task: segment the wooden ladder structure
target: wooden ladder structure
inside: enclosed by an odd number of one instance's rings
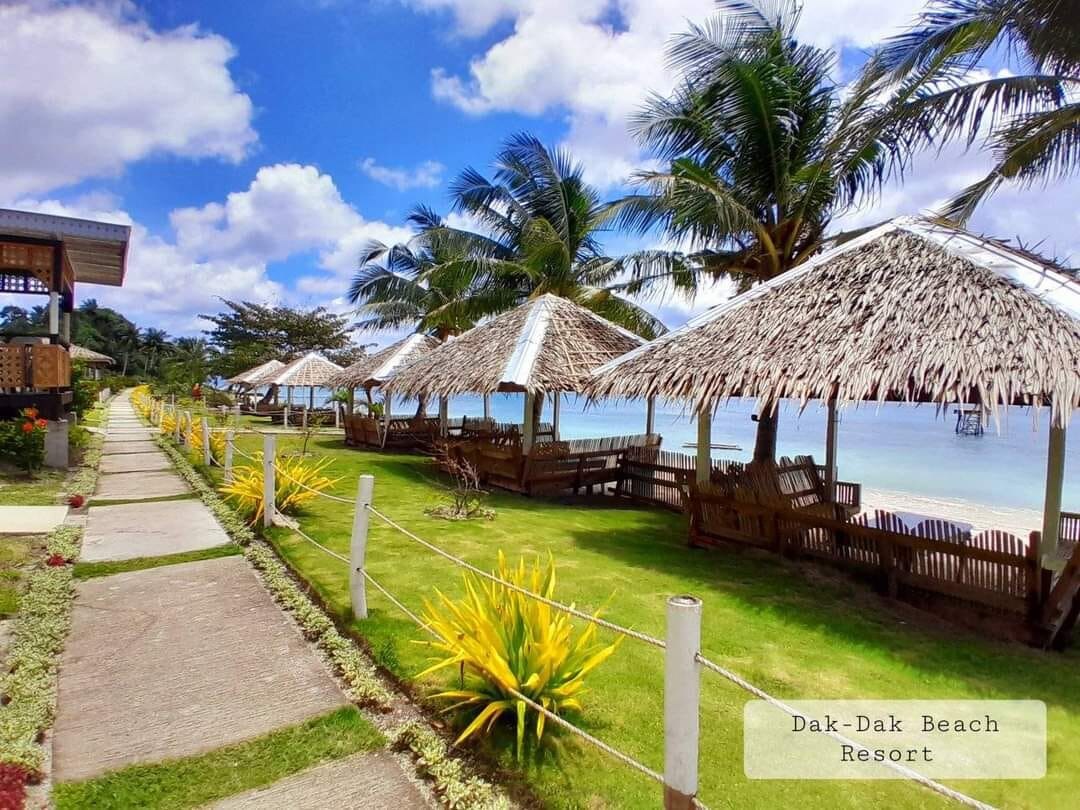
[[[1062,648],[1066,642],[1070,633],[1080,614],[1080,545],[1076,545],[1065,566],[1052,585],[1042,613],[1042,623],[1045,634],[1043,641],[1044,648]]]

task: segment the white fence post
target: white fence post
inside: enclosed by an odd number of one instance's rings
[[[231,484],[233,480],[234,433],[231,428],[226,431],[226,439],[224,463],[224,480],[226,484]]]
[[[273,524],[273,520],[276,509],[275,455],[275,435],[267,433],[264,437],[263,448],[263,463],[264,485],[263,493],[264,504],[263,527],[270,528]]]
[[[208,467],[212,466],[212,459],[210,435],[209,424],[205,416],[201,418],[202,448],[204,465]]]
[[[192,445],[193,415],[191,411],[185,411],[184,445],[190,449]]]
[[[283,423],[283,427],[287,429],[289,427],[290,415],[290,408],[289,404],[284,405]]]
[[[181,414],[175,404],[173,404],[172,408],[174,420],[174,440],[178,445],[181,440]]]
[[[307,406],[304,406],[302,416],[302,429],[306,430],[308,426],[308,410]]]
[[[334,425],[335,429],[340,429],[341,403],[335,402],[334,405]]]
[[[683,595],[670,598],[667,604],[667,625],[664,686],[664,810],[691,810],[698,787],[700,670],[696,658],[700,645],[702,602],[695,597]]]
[[[349,583],[352,612],[355,619],[367,619],[366,582],[363,572],[365,564],[366,547],[369,524],[368,508],[372,503],[374,479],[373,475],[361,475],[358,484],[350,548],[350,570]]]

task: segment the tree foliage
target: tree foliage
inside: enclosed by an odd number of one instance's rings
[[[364,348],[352,344],[352,329],[347,317],[335,314],[322,307],[308,309],[223,300],[226,310],[220,313],[199,316],[212,324],[212,328],[204,331],[210,344],[218,350],[214,371],[226,378],[272,359],[286,360],[313,351],[321,352],[338,364],[352,362]]]

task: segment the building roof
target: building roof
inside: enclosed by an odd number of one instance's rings
[[[346,388],[369,388],[385,384],[396,374],[411,363],[440,346],[440,341],[434,337],[417,333],[371,355],[366,355],[356,362],[347,367],[330,382],[333,386]]]
[[[588,383],[592,369],[644,343],[643,339],[568,300],[548,294],[533,299],[478,326],[451,340],[412,363],[393,377],[387,387],[396,395],[409,396],[526,391],[534,393],[579,391]]]
[[[311,352],[294,360],[276,371],[271,371],[264,375],[260,375],[256,384],[275,384],[280,386],[313,387],[328,387],[332,385],[330,380],[342,371],[341,367],[315,352]]]
[[[1071,410],[1080,404],[1080,285],[1067,274],[1024,253],[953,227],[918,219],[904,218],[890,221],[720,305],[671,332],[597,370],[590,393],[598,397],[658,397],[692,402],[698,411],[735,396],[757,397],[763,407],[784,397],[798,400],[974,402],[994,411],[1002,404],[1043,404],[1053,401],[1055,418],[1066,424]]]
[[[81,362],[92,365],[113,365],[115,361],[110,357],[101,353],[79,346],[72,344],[69,348],[69,353],[72,360]]]
[[[227,379],[228,383],[236,385],[256,385],[265,383],[254,382],[263,376],[280,370],[285,367],[285,363],[276,359],[272,359],[253,368],[247,370]]]
[[[122,286],[125,277],[127,253],[131,230],[129,226],[60,216],[6,209],[0,209],[0,239],[6,236],[63,243],[63,252],[77,282],[114,286]]]

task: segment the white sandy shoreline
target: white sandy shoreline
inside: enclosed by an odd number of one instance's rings
[[[862,495],[864,509],[881,509],[890,511],[907,512],[972,524],[976,531],[994,528],[1011,532],[1026,542],[1031,531],[1041,530],[1042,514],[1038,510],[988,505],[954,498],[932,497],[881,489],[864,489]]]

